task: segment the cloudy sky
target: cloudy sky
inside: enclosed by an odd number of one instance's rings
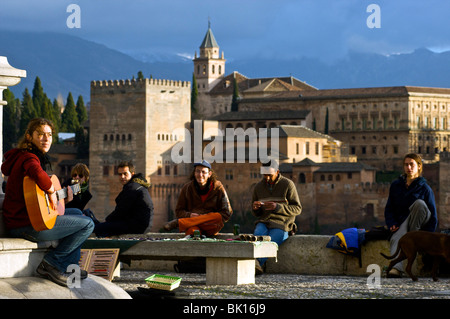
[[[450,23],[447,16],[450,11],[450,1],[442,0],[229,0],[80,0],[0,0],[0,30],[50,31],[70,34],[99,43],[126,53],[137,53],[176,54],[192,57],[199,46],[207,30],[209,19],[214,34],[228,61],[255,56],[286,59],[304,56],[315,57],[328,61],[344,56],[349,51],[371,52],[385,54],[405,53],[423,47],[437,51],[450,50]],[[67,10],[72,3],[80,7],[79,28],[70,28],[66,21],[76,11]],[[368,20],[379,23],[380,28],[370,28]],[[379,10],[369,10],[371,4],[376,4]]]

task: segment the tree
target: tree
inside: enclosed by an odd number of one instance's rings
[[[23,94],[22,105],[22,106],[19,129],[19,136],[23,135],[25,133],[27,126],[31,119],[38,117],[38,113],[34,107],[31,95],[29,93],[28,88],[25,88],[25,90]]]
[[[78,120],[80,125],[82,125],[82,123],[88,119],[87,111],[84,102],[83,98],[80,94],[79,96],[76,105],[76,111]]]
[[[62,103],[58,102],[58,99],[54,99],[52,106],[54,118],[55,118],[55,123],[54,123],[59,129],[61,126],[61,115]]]
[[[191,98],[191,113],[196,114],[198,111],[196,107],[196,105],[198,97],[198,86],[196,80],[195,74],[193,72],[192,79]]]
[[[4,100],[8,103],[3,108],[3,153],[13,148],[14,143],[16,143],[18,139],[17,120],[18,121],[20,100],[15,98],[14,94],[7,88],[3,91]]]
[[[60,114],[55,114],[51,100],[47,96],[42,86],[40,78],[36,77],[33,88],[32,92],[32,96],[33,104],[38,116],[48,119],[54,123],[55,131],[58,131],[59,125],[59,120]]]
[[[77,115],[76,108],[71,92],[69,92],[67,99],[67,100],[64,111],[62,114],[61,119],[61,131],[64,132],[70,132],[75,133],[79,126],[80,126]]]
[[[329,120],[329,111],[327,107],[326,111],[325,122],[325,126],[324,133],[327,134],[328,134],[329,130],[329,126],[328,128],[329,122],[328,124]]]
[[[233,94],[232,98],[231,111],[238,111],[238,105],[239,95],[239,91],[237,83],[236,78],[234,78],[233,85]]]
[[[46,118],[48,118],[43,114],[45,110],[43,109],[45,108],[44,104],[46,103],[47,97],[46,97],[39,77],[36,77],[34,84],[34,86],[32,92],[32,96],[33,104],[39,116]]]
[[[89,138],[88,134],[86,134],[83,128],[84,127],[79,126],[75,133],[75,144],[77,147],[77,158],[82,159],[88,158],[89,156]]]
[[[139,80],[144,80],[144,76],[142,71],[138,71],[137,78]]]

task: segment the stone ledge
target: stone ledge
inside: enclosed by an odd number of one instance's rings
[[[266,263],[266,272],[276,274],[330,275],[368,276],[367,267],[372,264],[379,265],[381,270],[390,262],[380,255],[380,251],[390,256],[389,246],[389,242],[385,240],[370,241],[363,245],[361,259],[362,265],[360,268],[358,258],[352,256],[348,256],[326,247],[326,246],[332,235],[295,235],[290,237],[279,247],[276,258],[269,258]],[[146,270],[173,271],[174,262],[169,260],[132,260],[131,265],[124,268]],[[413,265],[413,272],[422,274],[423,263],[420,254]],[[147,233],[144,237],[151,237],[166,238],[174,236],[176,239],[178,235],[161,233]],[[232,238],[233,234],[220,234],[221,238]]]
[[[49,248],[52,244],[52,242],[33,242],[25,239],[19,238],[0,238],[0,253],[4,251],[19,250],[41,249],[45,249]]]
[[[69,288],[60,286],[54,283],[49,280],[37,277],[27,277],[0,279],[0,299],[132,299],[127,292],[118,286],[100,277],[90,275],[87,279],[82,280],[80,287]]]
[[[315,275],[367,275],[367,266],[371,264],[376,264],[382,267],[388,264],[388,260],[381,256],[379,252],[389,255],[389,242],[385,240],[370,241],[362,246],[361,257],[362,267],[359,266],[359,261],[357,257],[345,255],[333,249],[325,248],[328,242],[332,236],[320,235],[296,235],[290,237],[279,247],[277,261],[273,259],[268,259],[266,269],[267,273],[289,273]]]

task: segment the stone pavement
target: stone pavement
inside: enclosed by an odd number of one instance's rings
[[[113,282],[124,289],[134,298],[172,298],[195,299],[450,299],[450,278],[442,278],[436,283],[430,278],[419,278],[418,282],[413,282],[409,277],[399,278],[380,278],[379,287],[373,287],[374,281],[369,281],[373,286],[368,286],[368,277],[358,276],[326,276],[287,274],[265,274],[256,277],[256,283],[249,285],[227,286],[206,286],[206,274],[181,274],[174,272],[157,272],[159,274],[182,277],[181,286],[170,293],[162,291],[156,291],[147,287],[144,279],[155,273],[151,271],[135,271],[122,269],[120,278],[115,278]]]
[[[69,289],[56,284],[49,280],[39,277],[27,277],[5,278],[0,278],[0,299],[130,299],[131,297],[122,289],[118,286],[100,277],[88,275],[89,277],[81,281],[80,286]]]

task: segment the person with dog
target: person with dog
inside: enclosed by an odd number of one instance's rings
[[[280,173],[277,160],[272,159],[266,163],[262,163],[261,172],[263,179],[257,183],[254,189],[252,197],[252,212],[257,218],[254,234],[256,236],[270,236],[272,241],[280,245],[287,239],[289,235],[295,234],[297,227],[295,223],[295,219],[302,211],[302,206],[294,183]],[[263,273],[262,267],[267,259],[263,258],[257,260],[255,272],[259,275]]]
[[[3,208],[3,219],[9,234],[13,237],[24,238],[33,242],[48,241],[58,241],[57,245],[51,250],[45,254],[36,271],[40,275],[62,286],[66,286],[72,273],[67,268],[71,265],[78,265],[80,258],[80,252],[82,244],[91,234],[94,228],[94,223],[90,218],[83,216],[81,210],[74,208],[66,208],[63,215],[58,215],[54,225],[51,229],[41,230],[35,230],[31,223],[28,210],[25,199],[24,180],[26,176],[33,180],[39,188],[47,194],[48,202],[52,209],[56,209],[58,202],[55,186],[46,171],[51,169],[49,158],[47,154],[51,147],[53,139],[54,127],[52,122],[43,118],[35,118],[30,121],[23,136],[19,142],[18,147],[10,150],[3,155],[5,159],[1,167],[2,172],[7,178]],[[87,277],[87,271],[81,270],[80,276],[82,280]],[[68,187],[68,199],[74,195]]]
[[[437,225],[437,214],[434,194],[431,188],[427,183],[426,179],[422,176],[423,164],[421,157],[417,154],[412,153],[405,155],[403,161],[403,167],[404,173],[390,185],[389,195],[385,209],[385,218],[386,224],[391,233],[390,242],[390,250],[391,254],[396,253],[398,242],[402,236],[411,231],[419,230],[435,232]],[[390,271],[387,275],[388,278],[402,277],[403,267],[402,263],[397,263]]]
[[[223,185],[217,178],[209,162],[203,160],[202,162],[194,163],[194,168],[190,178],[191,181],[184,185],[180,193],[176,206],[175,213],[177,218],[167,223],[164,228],[167,232],[177,228],[187,236],[193,236],[196,230],[202,235],[209,237],[216,235],[224,226],[224,225],[230,218],[233,212],[229,201],[227,193]]]

